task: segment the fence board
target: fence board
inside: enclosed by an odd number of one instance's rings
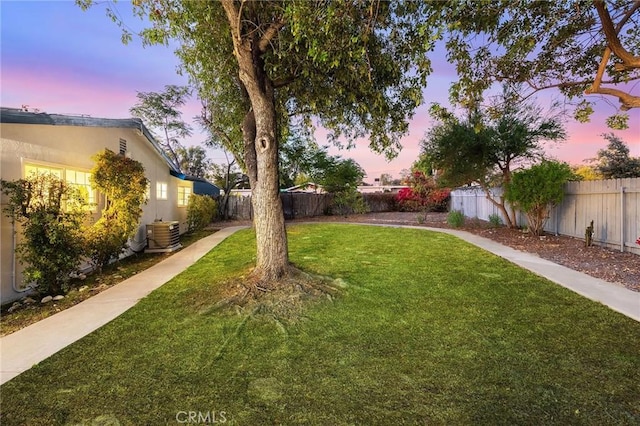
[[[596,181],[570,182],[565,185],[565,196],[563,202],[552,210],[544,231],[584,239],[586,227],[594,220],[594,242],[612,248],[640,254],[640,246],[634,242],[640,237],[640,178],[627,178]],[[498,210],[486,197],[483,191],[477,188],[452,190],[451,197],[451,208],[462,211],[465,216],[487,220],[491,214],[501,214]],[[517,220],[520,225],[526,225],[526,217],[520,213]],[[495,195],[501,194],[497,189]]]

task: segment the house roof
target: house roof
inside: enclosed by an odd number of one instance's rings
[[[28,124],[69,126],[92,127],[119,128],[129,128],[138,130],[147,140],[159,155],[165,160],[171,171],[177,174],[182,174],[176,168],[163,151],[158,143],[143,123],[141,119],[135,118],[117,119],[92,117],[84,115],[73,115],[51,114],[40,112],[31,112],[16,108],[0,107],[0,123],[7,124]]]

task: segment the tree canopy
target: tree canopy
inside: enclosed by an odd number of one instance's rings
[[[457,186],[476,182],[484,189],[488,197],[503,213],[506,223],[511,226],[516,226],[514,214],[510,219],[502,196],[498,201],[492,197],[489,188],[509,184],[514,165],[526,161],[536,161],[543,157],[543,142],[562,140],[565,136],[564,126],[558,117],[544,111],[534,103],[522,101],[513,93],[512,88],[507,87],[491,106],[484,108],[474,103],[465,116],[460,118],[439,106],[433,106],[431,111],[438,124],[428,131],[421,143],[424,156],[422,162],[431,163],[438,172],[438,179],[442,185]]]
[[[190,89],[185,86],[167,85],[162,93],[152,92],[137,92],[138,103],[129,109],[132,115],[141,119],[147,125],[167,156],[178,170],[183,171],[181,161],[178,152],[182,147],[180,140],[192,135],[192,128],[183,120],[180,108],[185,104],[191,93]]]
[[[210,172],[211,162],[207,157],[205,149],[200,146],[191,146],[187,147],[179,146],[175,151],[182,172],[189,175],[202,178],[207,178]]]
[[[408,120],[422,100],[422,90],[431,67],[425,52],[432,48],[437,29],[422,25],[432,11],[424,2],[336,1],[332,2],[300,0],[251,2],[226,0],[212,1],[138,0],[132,3],[137,14],[148,19],[152,25],[141,33],[145,43],[167,43],[171,39],[178,42],[177,54],[204,104],[207,121],[218,141],[243,162],[243,167],[251,183],[258,252],[254,273],[268,281],[284,275],[289,265],[282,207],[278,195],[278,145],[288,137],[292,123],[312,129],[314,121],[327,129],[332,142],[351,144],[358,138],[368,136],[372,150],[392,156],[400,149],[400,138],[408,131]]]
[[[432,15],[431,25],[447,25],[441,36],[446,42],[449,60],[456,64],[459,79],[451,89],[451,95],[455,102],[464,102],[478,97],[495,82],[508,82],[527,85],[528,93],[555,87],[570,99],[582,99],[576,110],[576,118],[586,122],[593,111],[591,101],[583,99],[583,95],[599,95],[620,100],[619,110],[608,119],[609,127],[626,129],[628,117],[624,110],[640,107],[640,96],[634,91],[638,87],[628,83],[640,80],[640,2],[625,0],[588,0],[519,2],[507,0],[484,2],[467,2],[451,1],[439,6],[439,13]]]

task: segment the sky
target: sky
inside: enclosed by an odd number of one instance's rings
[[[144,47],[137,38],[127,45],[121,43],[121,31],[105,14],[104,4],[98,4],[87,11],[82,11],[72,0],[56,1],[34,1],[0,0],[0,105],[4,107],[26,107],[49,113],[83,115],[107,118],[130,118],[129,108],[137,102],[136,92],[160,92],[168,84],[187,85],[188,78],[177,74],[178,61],[171,47],[160,46]],[[416,110],[409,127],[409,132],[402,140],[403,149],[396,159],[389,162],[383,156],[371,152],[366,141],[359,141],[353,150],[330,149],[330,154],[355,159],[367,172],[365,181],[371,183],[383,173],[399,178],[402,169],[409,169],[420,153],[419,142],[432,123],[426,111],[433,101],[448,107],[448,86],[456,78],[453,66],[447,62],[441,49],[432,58],[433,72],[424,91],[425,103]],[[599,101],[590,123],[577,123],[569,117],[566,122],[567,140],[559,144],[548,145],[546,151],[548,155],[571,164],[578,164],[596,156],[598,150],[606,147],[607,143],[600,135],[612,131],[605,126],[605,118],[615,112],[615,98],[607,102]],[[640,156],[640,109],[630,111],[629,129],[614,132],[628,144],[632,156]],[[130,16],[130,4],[120,0],[116,5],[127,25],[134,29],[142,28],[144,23]],[[189,121],[200,112],[200,104],[194,97],[183,109],[183,119]],[[560,93],[549,90],[540,95],[537,102],[544,107]],[[206,139],[194,124],[195,134],[186,141],[185,145],[199,145]],[[226,160],[221,152],[209,149],[209,156],[214,162],[222,163]],[[319,144],[325,145],[325,132],[319,130],[316,134]]]

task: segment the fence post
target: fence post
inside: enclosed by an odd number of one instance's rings
[[[621,204],[620,205],[621,211],[620,215],[621,222],[620,229],[621,234],[620,251],[624,253],[625,237],[625,191],[626,187],[622,186],[620,189]]]

